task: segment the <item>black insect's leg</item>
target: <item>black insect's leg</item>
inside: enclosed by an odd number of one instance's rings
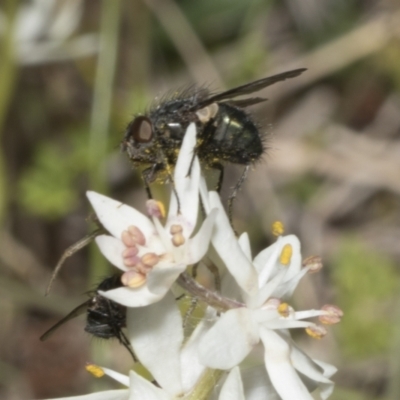
[[[78,251],[86,246],[91,242],[98,236],[107,232],[101,227],[91,233],[87,235],[69,247],[65,250],[57,264],[51,277],[45,293],[46,297],[49,293],[52,285],[59,271],[66,260],[73,255]]]
[[[134,362],[138,362],[138,360],[136,356],[131,348],[130,343],[123,331],[120,328],[119,332],[118,339],[123,346],[128,350],[132,357],[134,361]]]
[[[181,207],[180,206],[180,201],[177,190],[176,189],[174,180],[171,172],[170,169],[169,164],[167,170],[169,180],[170,180],[172,187],[173,192],[177,200],[177,213],[180,214]]]
[[[229,220],[232,226],[233,209],[233,205],[234,199],[235,199],[240,188],[247,177],[250,166],[246,165],[245,169],[244,169],[242,174],[238,181],[234,187],[229,197],[228,202],[228,214]]]
[[[189,167],[188,172],[186,176],[189,177],[190,177],[194,161],[197,154],[196,149],[195,147],[194,149],[191,161]]]
[[[224,166],[220,163],[214,163],[209,166],[212,168],[219,171],[219,175],[217,184],[215,189],[219,194],[221,192],[224,176]]]
[[[150,187],[150,183],[152,183],[153,182],[158,171],[162,170],[163,166],[163,164],[158,164],[156,163],[152,165],[152,166],[145,169],[141,172],[142,177],[145,187],[146,192],[149,199],[153,198]]]
[[[136,363],[138,360],[130,347],[130,343],[126,336],[122,330],[121,324],[121,320],[115,317],[116,310],[113,307],[113,303],[111,300],[107,300],[106,304],[107,304],[108,313],[104,313],[103,316],[108,319],[108,318],[112,319],[112,323],[109,324],[113,331],[115,336],[119,341],[129,352]],[[99,311],[97,310],[91,310],[94,311]],[[102,314],[101,312],[98,313]]]

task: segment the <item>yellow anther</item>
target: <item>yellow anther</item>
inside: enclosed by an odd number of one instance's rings
[[[285,244],[287,245],[283,246],[279,259],[279,260],[281,264],[286,266],[290,264],[293,251],[292,246],[289,244]]]
[[[105,374],[102,368],[94,364],[87,364],[85,368],[89,373],[91,373],[94,377],[99,378],[103,377]]]
[[[280,221],[275,221],[272,225],[272,234],[275,236],[281,236],[284,232],[284,224]]]
[[[327,330],[322,326],[318,325],[312,325],[314,326],[307,327],[305,330],[307,334],[311,337],[315,339],[321,339],[327,334]]]
[[[286,303],[281,303],[277,308],[278,313],[283,317],[287,318],[290,314],[290,306]]]
[[[159,201],[157,201],[157,205],[160,213],[161,218],[165,218],[166,214],[166,212],[165,207],[163,203]]]

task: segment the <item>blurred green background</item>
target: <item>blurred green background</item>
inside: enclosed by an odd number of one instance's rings
[[[338,304],[346,314],[341,324],[329,329],[329,335],[318,343],[300,333],[296,336],[308,353],[339,366],[333,399],[400,399],[400,297],[399,292],[400,228],[400,4],[395,0],[294,0],[276,1],[254,0],[103,0],[35,0],[28,1],[2,0],[0,7],[0,122],[1,142],[0,165],[0,398],[7,400],[64,396],[90,392],[94,379],[84,371],[85,361],[93,361],[125,373],[131,364],[129,353],[116,342],[91,339],[84,331],[82,318],[69,322],[44,344],[37,339],[45,330],[86,298],[85,292],[110,272],[95,248],[86,248],[67,261],[49,297],[43,295],[51,272],[64,250],[94,228],[86,219],[90,212],[84,191],[95,189],[143,210],[145,195],[140,178],[118,148],[126,125],[135,113],[143,112],[152,100],[166,91],[192,83],[208,84],[216,91],[300,66],[309,69],[301,77],[274,85],[259,94],[270,100],[252,110],[267,136],[269,149],[262,163],[257,164],[244,185],[234,206],[235,226],[250,233],[254,253],[272,242],[270,224],[277,219],[284,221],[287,232],[299,235],[304,256],[322,255],[325,267],[320,273],[306,278],[296,292],[295,307],[316,309],[327,303]],[[223,196],[240,176],[240,167],[227,166]],[[104,378],[103,387],[116,387]]]

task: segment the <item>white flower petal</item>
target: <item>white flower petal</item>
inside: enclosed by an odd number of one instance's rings
[[[208,307],[206,311],[205,315],[181,350],[181,367],[183,388],[185,393],[189,392],[195,385],[201,375],[205,370],[205,366],[201,364],[198,358],[198,347],[201,340],[204,335],[210,328],[215,320],[216,312],[212,307]]]
[[[320,366],[321,367],[323,371],[323,375],[328,378],[329,378],[334,375],[337,371],[338,370],[334,365],[321,361],[322,360],[313,359],[313,362]]]
[[[258,400],[262,399],[269,400],[281,400],[274,388],[269,378],[266,370],[264,365],[260,366],[249,368],[243,368],[241,372],[242,372],[242,379],[244,390],[246,400]]]
[[[288,272],[285,276],[285,278],[283,282],[276,288],[276,294],[274,293],[275,296],[281,298],[287,298],[291,297],[294,291],[302,278],[307,274],[308,270],[307,268],[303,268],[303,269],[289,279],[287,279],[288,274],[289,276],[289,270]]]
[[[253,261],[253,264],[259,274],[261,273],[270,259],[273,253],[275,253],[278,246],[277,242],[276,242],[266,248],[256,255]],[[276,259],[276,256],[273,258]]]
[[[258,326],[254,319],[251,311],[246,308],[238,308],[226,312],[204,336],[200,343],[199,350],[199,354],[200,362],[212,368],[219,369],[229,369],[239,364],[249,353],[254,345],[259,342]]]
[[[199,198],[200,165],[197,157],[193,158],[194,154],[194,149],[196,145],[196,137],[197,133],[195,124],[191,123],[188,127],[184,136],[175,169],[174,178],[175,191],[178,196],[180,209],[180,213],[184,218],[191,228],[188,233],[188,237],[195,227],[197,219]],[[170,206],[167,220],[173,219],[178,213],[178,203],[174,191],[172,191]]]
[[[286,282],[290,280],[299,273],[302,268],[301,245],[299,239],[294,235],[286,235],[283,242],[285,246],[287,244],[292,247],[292,255],[289,266],[288,273],[285,278]],[[289,293],[290,296],[293,293]]]
[[[278,334],[271,330],[260,327],[260,337],[264,345],[265,351],[265,365],[273,386],[283,400],[313,400],[313,398],[297,374],[291,363],[290,354],[290,347],[287,341]]]
[[[133,371],[130,371],[130,393],[129,400],[171,400],[171,397],[162,389],[156,386],[144,378]]]
[[[329,378],[332,374],[336,372],[336,368],[329,364],[317,361],[312,359],[300,349],[292,342],[291,351],[291,357],[294,368],[300,372],[309,379],[311,380],[309,389],[311,391],[315,390],[318,385],[319,387],[321,396],[324,400],[333,392],[334,384]]]
[[[190,239],[189,248],[189,254],[190,264],[196,263],[201,260],[206,253],[209,247],[211,237],[211,233],[214,227],[215,222],[218,211],[217,209],[213,209],[207,217],[203,223],[199,231],[194,237]]]
[[[259,273],[258,280],[260,288],[264,287],[268,280],[274,277],[277,272],[277,262],[282,250],[282,245],[281,243],[283,239],[282,237],[279,237],[275,243],[268,247],[256,256],[253,263]]]
[[[53,399],[46,399],[49,400],[129,400],[129,389],[122,389],[120,390],[111,390],[98,392],[85,395],[77,396],[66,397]]]
[[[104,373],[106,375],[110,377],[116,381],[127,387],[129,387],[129,376],[125,375],[113,370],[107,368],[101,367],[100,367]]]
[[[149,218],[133,208],[118,201],[92,191],[88,191],[87,196],[95,211],[97,216],[104,228],[108,231],[115,237],[119,239],[121,238],[122,232],[128,228],[128,226],[133,225],[139,228],[148,240],[155,232],[154,226],[153,225]]]
[[[200,195],[202,203],[202,205],[204,208],[205,213],[207,214],[210,212],[211,208],[209,201],[209,192],[208,190],[206,181],[203,175],[201,175],[200,182]]]
[[[111,236],[105,235],[101,235],[94,238],[99,248],[101,253],[106,257],[108,261],[116,267],[123,271],[127,271],[128,269],[124,264],[122,256],[122,252],[127,248],[122,242],[122,241]]]
[[[164,297],[164,294],[157,294],[151,293],[146,285],[136,288],[122,287],[104,292],[104,291],[97,292],[104,297],[105,297],[127,307],[141,307],[149,305],[157,302]]]
[[[239,367],[234,367],[230,372],[225,381],[223,385],[218,400],[245,400],[243,388]]]
[[[168,293],[162,301],[145,307],[137,308],[128,308],[127,313],[127,320],[128,336],[135,353],[141,362],[150,372],[163,389],[171,395],[177,395],[182,393],[181,371],[180,364],[180,351],[183,340],[182,318],[174,297],[172,293]]]
[[[240,236],[238,240],[239,245],[244,253],[251,262],[252,258],[250,243],[249,238],[247,232],[243,232]]]
[[[306,328],[311,326],[315,326],[315,324],[311,322],[307,321],[298,321],[288,318],[283,318],[279,319],[275,319],[264,323],[262,326],[269,329],[274,330],[288,329],[299,328]]]
[[[226,265],[229,271],[234,277],[239,286],[248,294],[256,294],[258,287],[257,276],[256,271],[250,261],[240,247],[228,219],[220,200],[219,195],[215,192],[209,192],[209,200],[212,208],[217,208],[219,211],[216,217],[214,232],[212,238],[212,242],[217,252]]]
[[[248,301],[248,305],[254,307],[260,307],[271,297],[275,297],[280,298],[277,294],[277,290],[282,281],[283,281],[287,271],[285,270],[280,270],[277,275],[276,275],[270,280],[261,287],[257,295]]]
[[[157,265],[149,272],[147,276],[147,280],[146,284],[150,292],[156,295],[160,296],[164,296],[171,287],[181,273],[186,270],[187,264],[171,264],[170,266],[166,266],[160,267]]]

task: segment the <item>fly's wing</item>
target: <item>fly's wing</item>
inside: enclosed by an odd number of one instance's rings
[[[202,101],[196,104],[196,109],[200,109],[210,104],[233,98],[238,96],[245,95],[256,92],[277,82],[281,81],[298,76],[306,70],[305,68],[288,71],[248,83],[226,91],[209,97]]]
[[[223,103],[228,104],[241,108],[244,108],[252,105],[259,104],[259,103],[267,101],[267,99],[265,98],[253,97],[255,98],[249,98],[237,100],[229,100]]]
[[[91,299],[78,306],[74,309],[67,315],[54,325],[48,330],[40,337],[40,340],[43,341],[47,340],[57,329],[70,320],[86,312],[86,311],[90,304],[91,300]]]

